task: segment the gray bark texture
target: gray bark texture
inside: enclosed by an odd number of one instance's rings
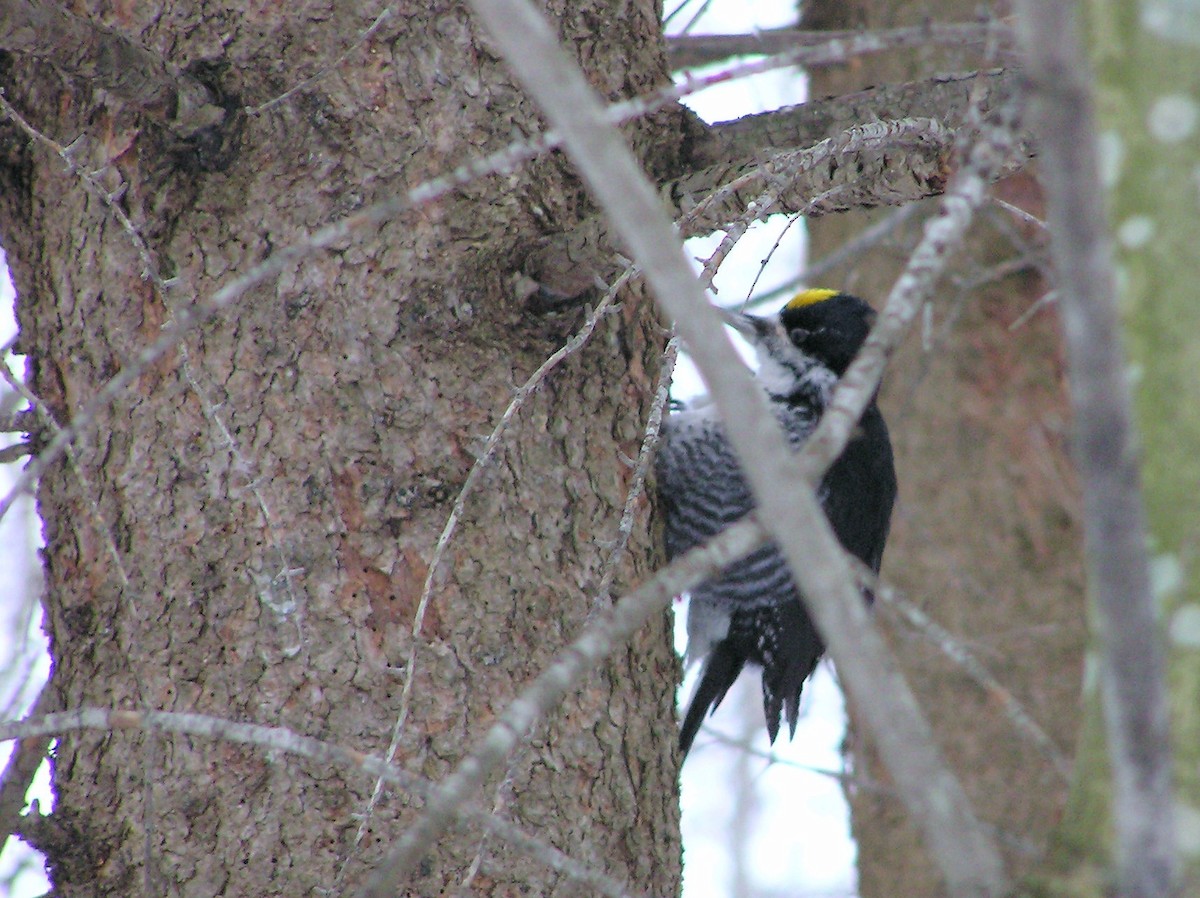
[[[21,352],[28,354],[32,387],[61,425],[80,424],[84,435],[40,480],[54,706],[190,711],[280,727],[379,756],[386,754],[410,673],[415,676],[395,763],[431,781],[445,775],[513,696],[593,615],[655,386],[662,336],[650,302],[636,288],[526,404],[473,495],[436,575],[411,668],[412,631],[431,556],[461,486],[514,390],[583,323],[581,309],[535,316],[513,294],[511,279],[537,240],[594,213],[561,154],[479,181],[298,261],[221,310],[88,422],[76,412],[187,307],[319,228],[543,128],[535,112],[460,3],[402,4],[360,43],[377,10],[300,0],[231,10],[219,4],[73,4],[80,17],[168,64],[172,79],[225,110],[199,133],[164,127],[180,110],[144,110],[105,82],[54,66],[53,33],[43,32],[41,52],[0,54],[4,96],[39,132],[67,149],[65,156],[0,123],[0,229],[20,294]],[[305,895],[332,888],[351,895],[422,804],[407,792],[387,790],[356,839],[375,781],[359,773],[224,741],[136,731],[77,732],[59,738],[53,766],[56,810],[26,832],[48,855],[57,895]],[[571,696],[476,803],[630,887],[668,896],[677,890],[680,862],[673,703],[679,667],[660,617]],[[667,77],[654,4],[551,3],[559,34],[609,101],[647,92]],[[577,894],[577,884],[466,824],[444,839],[399,894]],[[679,112],[667,111],[624,129],[652,171],[676,167],[663,133],[684,133]],[[611,592],[642,580],[657,560],[644,506]],[[325,76],[257,114],[246,114],[327,67]]]

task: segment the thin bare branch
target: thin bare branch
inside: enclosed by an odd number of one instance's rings
[[[700,732],[704,734],[713,742],[735,750],[763,762],[764,767],[776,767],[809,773],[839,782],[849,789],[863,790],[893,798],[898,797],[895,789],[889,785],[870,778],[858,772],[853,773],[806,764],[785,757],[776,751],[773,747],[765,750],[757,747],[755,738],[762,729],[756,730],[755,734],[748,738],[731,736],[705,723]]]
[[[1070,762],[1050,737],[1012,693],[1001,684],[965,644],[896,590],[876,576],[874,572],[856,559],[850,558],[861,584],[871,589],[880,607],[905,624],[936,648],[997,702],[1016,730],[1021,733],[1043,753],[1064,781],[1069,781],[1071,770]]]
[[[1029,212],[998,197],[993,196],[990,199],[992,203],[1008,211],[1025,223],[1036,227],[1041,230],[1045,230],[1046,223]]]
[[[1112,770],[1116,873],[1121,896],[1140,898],[1168,895],[1179,878],[1165,658],[1149,575],[1148,538],[1135,439],[1131,398],[1122,348],[1116,284],[1108,231],[1087,59],[1080,42],[1074,4],[1021,1],[1017,4],[1041,146],[1053,253],[1059,277],[1058,304],[1067,351],[1068,381],[1075,422],[1075,449],[1085,508],[1084,533],[1089,582],[1097,617],[1101,698]]]
[[[33,127],[7,99],[0,89],[0,113],[11,120],[32,140],[42,145],[61,159],[68,171],[77,176],[87,190],[105,206],[129,238],[142,263],[142,276],[149,279],[165,294],[173,283],[161,277],[157,260],[146,242],[119,203],[125,186],[122,182],[113,189],[107,188],[94,173],[77,163],[76,158],[78,139],[69,146],[65,146]]]
[[[820,61],[801,63],[809,67],[844,63],[856,57],[899,49],[939,45],[983,47],[991,41],[1010,43],[1012,39],[1011,29],[998,21],[969,23],[927,23],[915,26],[874,31],[806,31],[793,28],[770,29],[747,34],[691,35],[668,36],[671,67],[678,69],[715,63],[733,56],[756,54],[779,54],[802,47],[809,51],[821,51]]]
[[[181,734],[254,746],[307,758],[324,767],[335,766],[348,773],[358,772],[385,779],[391,784],[420,796],[428,796],[434,788],[428,781],[405,770],[388,764],[382,759],[333,743],[296,733],[286,728],[235,722],[218,716],[151,710],[142,711],[84,708],[30,717],[20,721],[0,721],[0,741],[15,739],[30,740],[81,730],[98,730],[109,732],[132,730]],[[466,807],[460,810],[464,818],[565,875],[612,898],[640,898],[622,883],[529,835],[513,824],[477,807]]]
[[[384,8],[369,26],[365,29],[334,59],[320,66],[316,72],[282,93],[254,107],[244,107],[243,111],[249,116],[256,117],[285,102],[318,83],[330,74],[340,69],[357,50],[376,33],[394,12],[394,3]]]
[[[826,274],[845,262],[858,259],[875,246],[891,235],[913,216],[919,207],[912,204],[906,204],[891,211],[877,222],[866,228],[825,256],[808,264],[799,274],[777,287],[750,300],[744,308],[750,309],[792,293],[802,285],[812,285]]]
[[[679,338],[672,337],[665,348],[661,359],[659,378],[643,435],[643,439],[618,527],[618,533],[605,562],[595,601],[598,605],[610,601],[612,584],[621,558],[625,551],[633,528],[636,507],[644,491],[645,484],[659,439],[662,420],[670,399],[670,388],[679,350]]]
[[[1046,306],[1057,302],[1059,293],[1057,289],[1052,289],[1046,291],[1039,297],[1016,319],[1009,326],[1008,330],[1012,332],[1017,330],[1026,324],[1038,312]]]
[[[4,842],[17,828],[21,811],[25,804],[25,797],[42,762],[46,759],[52,738],[44,733],[24,737],[17,742],[0,777],[0,843]],[[43,690],[28,715],[30,719],[42,716],[54,700],[49,690]]]

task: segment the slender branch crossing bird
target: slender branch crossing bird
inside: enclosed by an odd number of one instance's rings
[[[784,715],[794,736],[802,687],[824,651],[824,644],[803,605],[799,591],[778,548],[768,544],[692,590],[687,621],[689,661],[703,658],[702,675],[681,727],[680,746],[686,755],[709,709],[715,710],[747,662],[762,669],[763,703],[768,733],[773,743]],[[759,360],[756,382],[766,392],[773,411],[795,452],[814,431],[835,387],[868,335],[875,314],[866,302],[835,290],[815,289],[799,293],[777,315],[763,318],[725,311],[726,321],[751,343]],[[656,461],[657,488],[664,513],[667,557],[671,559],[708,540],[755,507],[751,493],[741,474],[737,459],[712,405],[701,404],[667,416]],[[886,425],[873,397],[846,449],[825,475],[818,489],[819,501],[843,547],[878,573],[897,487],[892,450]]]

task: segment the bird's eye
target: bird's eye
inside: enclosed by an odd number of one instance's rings
[[[827,327],[819,326],[811,329],[799,328],[793,328],[791,331],[791,339],[798,343],[802,341],[810,340],[815,337],[819,337],[827,332]]]

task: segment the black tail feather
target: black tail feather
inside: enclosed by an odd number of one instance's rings
[[[798,720],[798,711],[804,683],[814,668],[819,655],[811,653],[799,658],[791,658],[782,670],[765,668],[763,672],[762,689],[764,715],[770,742],[773,744],[778,734],[782,717],[786,717],[789,729],[789,738],[794,736]]]
[[[818,656],[809,656],[789,664],[776,686],[778,692],[773,700],[774,707],[767,711],[768,728],[771,732],[771,740],[773,744],[781,712],[786,716],[789,729],[789,738],[794,737],[798,721],[799,706],[804,683],[815,667]],[[764,706],[767,702],[767,688],[764,678]]]
[[[812,673],[824,650],[824,645],[798,599],[791,602],[786,602],[762,613],[762,620],[758,625],[759,631],[772,633],[775,638],[759,641],[766,647],[761,660],[763,667],[762,680],[763,706],[770,741],[774,743],[780,727],[781,717],[786,717],[790,737],[794,737],[798,721],[800,700],[805,681]]]
[[[685,716],[680,735],[680,750],[686,756],[707,713],[717,707],[742,670],[746,659],[733,650],[729,643],[722,642],[713,648],[705,662],[701,679],[692,698]]]

